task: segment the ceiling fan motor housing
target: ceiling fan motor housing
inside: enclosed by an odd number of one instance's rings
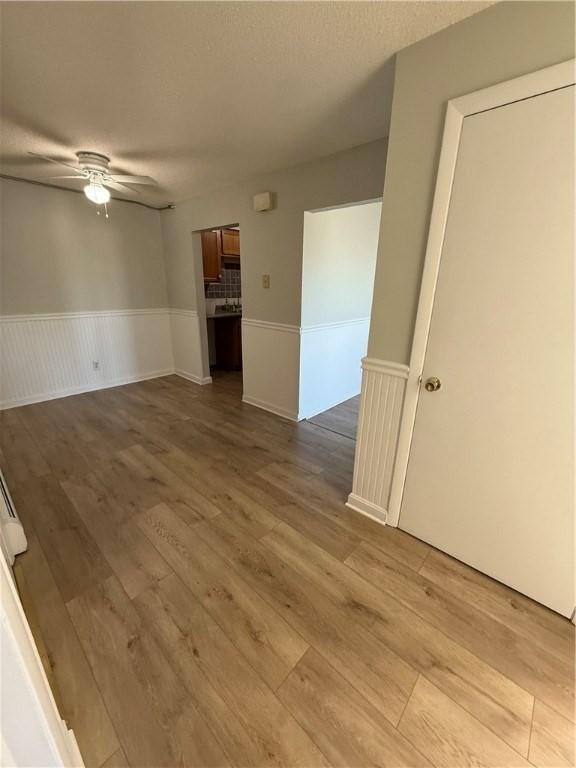
[[[107,173],[110,161],[110,159],[106,156],[98,153],[83,151],[81,151],[76,153],[80,167],[84,171],[95,171],[101,173]]]

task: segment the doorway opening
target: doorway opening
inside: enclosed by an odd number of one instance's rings
[[[241,331],[242,309],[242,291],[240,229],[237,223],[207,230],[201,232],[202,260],[206,314],[206,326],[210,375],[220,388],[236,392],[242,397],[242,335]]]
[[[339,207],[305,212],[304,220],[302,299],[302,330],[300,356],[300,416],[317,426],[355,440],[359,410],[361,383],[361,360],[366,355],[373,293],[382,201],[377,199]]]

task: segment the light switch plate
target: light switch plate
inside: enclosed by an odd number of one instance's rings
[[[268,274],[263,274],[262,277],[262,286],[265,290],[270,288],[270,275]]]

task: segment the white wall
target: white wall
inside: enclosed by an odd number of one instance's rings
[[[302,328],[300,352],[300,377],[299,418],[307,418],[330,408],[360,393],[361,381],[361,359],[366,354],[374,281],[381,209],[381,200],[365,204],[305,213],[304,222],[302,296]]]
[[[199,238],[191,236],[194,231],[235,223],[240,225],[242,242],[243,317],[255,323],[243,323],[244,396],[252,403],[263,402],[276,412],[298,419],[300,341],[298,337],[288,338],[292,329],[301,327],[303,235],[305,211],[376,199],[381,195],[386,161],[386,143],[384,139],[302,165],[222,187],[178,204],[175,209],[161,213],[164,241],[169,301],[172,308],[198,311],[201,318],[204,311]],[[252,196],[261,191],[272,191],[275,199],[275,210],[259,213],[252,210]],[[193,346],[200,351],[194,369],[200,379],[209,375],[205,339],[201,338]],[[271,289],[263,289],[261,277],[265,273],[271,275]]]
[[[306,327],[331,322],[341,322],[369,317],[371,311],[382,201],[377,201],[318,211],[309,211],[304,214],[302,301],[302,326]]]

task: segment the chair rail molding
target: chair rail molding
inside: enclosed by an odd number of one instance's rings
[[[408,366],[394,362],[365,357],[362,361],[362,384],[352,492],[348,496],[347,506],[383,524],[387,522],[389,501],[397,449],[399,431],[406,384],[409,372]]]

